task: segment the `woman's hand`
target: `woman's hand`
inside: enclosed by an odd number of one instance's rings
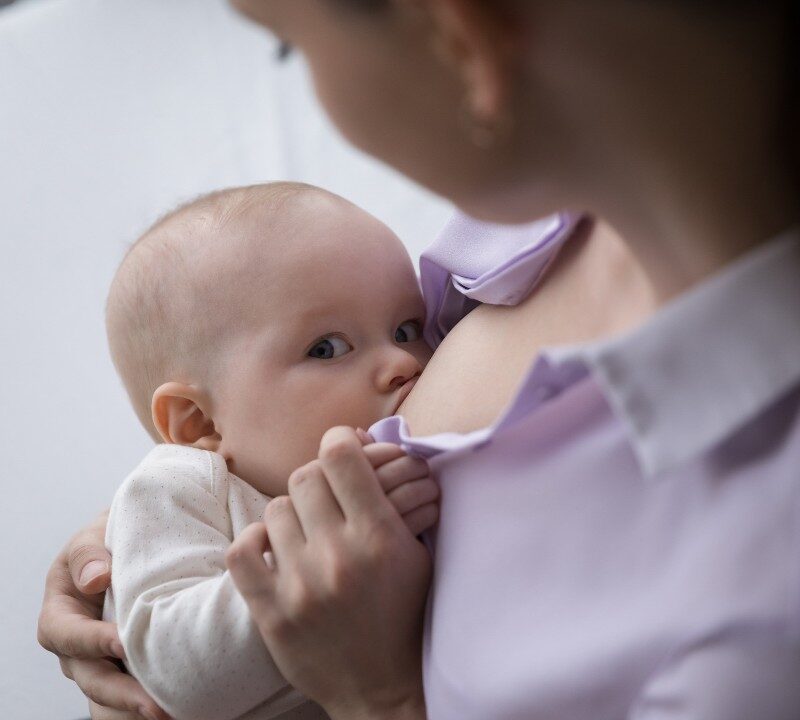
[[[437,484],[430,476],[427,462],[419,458],[408,456],[398,445],[391,443],[373,443],[370,438],[370,443],[362,449],[375,472],[379,484],[396,511],[400,515],[412,534],[416,536],[434,526],[438,519],[438,505],[439,489]],[[300,473],[314,472],[313,465],[321,465],[321,461],[317,460],[304,467],[299,469]]]
[[[38,640],[43,647],[58,656],[64,675],[76,683],[89,700],[94,720],[129,720],[145,718],[149,720],[169,720],[167,716],[145,692],[138,682],[119,668],[115,660],[124,659],[124,652],[114,624],[101,621],[104,593],[111,581],[111,558],[105,548],[104,539],[108,513],[102,513],[92,524],[75,535],[56,558],[49,571],[46,581],[44,599],[38,623]]]
[[[384,491],[355,431],[348,428],[333,428],[323,437],[318,463],[309,464],[292,475],[288,497],[275,498],[266,508],[264,522],[251,525],[233,543],[226,558],[234,580],[245,598],[270,653],[288,681],[323,706],[332,718],[352,719],[425,718],[421,676],[422,616],[432,568],[428,552],[410,531]],[[265,563],[264,552],[271,550],[272,568]]]

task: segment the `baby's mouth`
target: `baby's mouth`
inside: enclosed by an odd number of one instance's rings
[[[399,408],[413,389],[420,375],[415,375],[398,388],[395,400],[394,414],[396,414]]]

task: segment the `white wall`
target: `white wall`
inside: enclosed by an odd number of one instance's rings
[[[238,20],[221,0],[42,0],[14,5],[0,13],[0,318],[0,447],[3,457],[0,550],[0,717],[21,720],[67,720],[85,715],[85,701],[60,674],[56,660],[35,644],[35,627],[46,568],[65,539],[109,502],[116,486],[150,445],[126,401],[107,358],[101,311],[108,283],[127,244],[161,212],[198,193],[222,186],[279,178],[305,180],[338,191],[383,218],[402,236],[415,256],[445,220],[449,208],[342,144],[323,118],[313,100],[299,59],[276,65],[273,41]]]

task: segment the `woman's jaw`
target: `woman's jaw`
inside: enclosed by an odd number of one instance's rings
[[[779,12],[774,10],[692,12],[683,2],[556,0],[535,1],[429,0],[425,4],[387,1],[373,11],[357,10],[358,3],[341,0],[294,0],[290,2],[237,0],[237,6],[305,53],[320,100],[343,134],[356,146],[377,157],[481,219],[502,222],[525,222],[561,209],[588,211],[609,221],[631,246],[665,299],[782,228],[796,217],[795,190],[778,148],[763,139],[775,137],[784,75]]]

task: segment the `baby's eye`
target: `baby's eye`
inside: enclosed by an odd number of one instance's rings
[[[395,333],[395,341],[399,343],[413,342],[419,340],[421,337],[421,324],[417,321],[406,321],[398,327]]]
[[[318,341],[310,348],[307,354],[310,357],[318,359],[330,359],[339,357],[349,352],[353,349],[345,340],[337,336],[329,336]]]

